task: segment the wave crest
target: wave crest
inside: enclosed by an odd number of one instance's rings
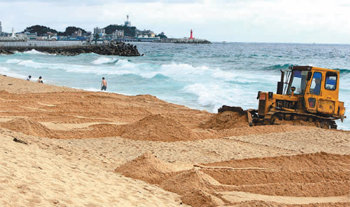
[[[92,60],[92,64],[98,65],[105,64],[113,64],[119,61],[118,60],[117,58],[101,57],[99,57],[99,58],[93,61]]]
[[[294,65],[292,64],[277,64],[275,65],[270,66],[263,68],[266,70],[278,70],[287,69],[292,66]]]

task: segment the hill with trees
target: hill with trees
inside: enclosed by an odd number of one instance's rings
[[[43,36],[43,35],[48,33],[49,32],[54,33],[58,33],[57,30],[52,29],[48,27],[40,25],[33,25],[35,26],[27,27],[23,32],[35,33],[39,36]]]
[[[59,32],[58,35],[66,36],[70,36],[76,32],[79,32],[77,31],[81,30],[83,35],[87,35],[85,34],[89,33],[85,30],[81,28],[73,26],[70,26],[66,28],[65,31],[66,32]]]
[[[124,30],[124,35],[129,37],[133,37],[136,36],[136,27],[132,26],[134,27],[128,27],[124,25],[118,25],[114,24],[112,25],[108,25],[108,26],[103,29],[105,29],[105,33],[107,34],[111,34],[117,30]]]

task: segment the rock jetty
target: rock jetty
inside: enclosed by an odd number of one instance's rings
[[[119,42],[111,42],[107,44],[91,44],[85,45],[63,46],[54,47],[32,46],[0,46],[0,54],[13,54],[16,52],[23,52],[27,51],[34,50],[51,54],[71,56],[78,55],[84,53],[94,53],[102,55],[107,55],[130,56],[141,56],[136,46],[127,43]]]

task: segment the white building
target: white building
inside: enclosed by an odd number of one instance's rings
[[[94,34],[100,34],[102,36],[106,35],[105,34],[105,29],[97,27],[95,28],[94,29]]]
[[[12,28],[12,32],[11,36],[12,38],[16,37],[14,30],[14,28]]]
[[[77,36],[82,36],[83,32],[82,34],[82,30],[79,29],[77,32]]]
[[[124,36],[124,30],[117,30],[113,33],[115,33],[117,38],[123,38]]]

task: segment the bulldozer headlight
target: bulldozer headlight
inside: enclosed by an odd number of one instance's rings
[[[259,96],[259,100],[266,100],[266,94],[264,93],[260,93]]]

